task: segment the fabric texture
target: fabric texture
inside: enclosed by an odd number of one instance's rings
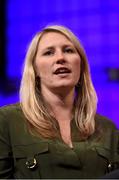
[[[49,139],[41,138],[31,135],[27,128],[26,123],[26,119],[19,104],[10,105],[2,108],[0,108],[0,178],[3,179],[11,178],[12,179],[28,179],[26,178],[35,179],[58,179],[69,179],[98,178],[102,177],[107,173],[118,168],[119,168],[119,132],[111,121],[104,117],[97,114],[95,117],[97,129],[94,134],[84,141],[80,141],[79,133],[74,120],[72,120],[71,125],[71,133],[73,145],[73,148],[71,148],[66,144],[65,144],[61,138],[57,138],[53,140]]]

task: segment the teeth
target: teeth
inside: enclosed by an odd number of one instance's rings
[[[60,68],[56,70],[55,73],[55,74],[59,74],[62,73],[60,74],[65,73],[70,73],[70,70],[66,68]]]
[[[68,71],[62,69],[57,72],[61,73],[66,72]]]

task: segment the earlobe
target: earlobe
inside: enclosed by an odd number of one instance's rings
[[[79,88],[81,84],[80,81],[76,84],[77,89],[78,88]]]
[[[40,89],[40,77],[37,75],[35,78],[35,85],[37,89]]]
[[[40,80],[40,79],[39,75],[36,75],[35,80],[37,82],[41,81]]]

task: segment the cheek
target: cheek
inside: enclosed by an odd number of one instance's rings
[[[46,63],[42,62],[37,62],[37,60],[35,65],[36,69],[35,67],[37,75],[39,75],[39,76],[43,74],[46,74],[48,70],[48,65]]]
[[[76,84],[77,84],[80,78],[81,66],[80,60],[78,59],[77,61],[76,59],[73,65],[73,78]]]
[[[76,76],[80,76],[81,66],[81,64],[80,59],[77,59],[74,64],[74,72],[78,75]]]

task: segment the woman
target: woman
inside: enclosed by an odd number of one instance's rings
[[[119,138],[118,132],[113,123],[106,118],[96,114],[97,97],[91,79],[87,59],[83,48],[79,41],[71,31],[64,27],[55,25],[57,26],[50,26],[45,28],[34,37],[27,52],[24,69],[20,92],[20,103],[4,107],[0,109],[0,178],[42,178],[40,179],[47,178],[51,179],[58,178],[97,178],[101,177],[111,170],[117,168],[119,161],[119,154],[118,150]]]

